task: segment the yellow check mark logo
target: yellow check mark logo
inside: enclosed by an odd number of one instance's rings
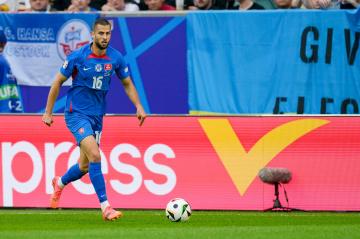
[[[227,119],[198,119],[208,138],[236,187],[241,196],[244,195],[249,186],[255,178],[259,170],[265,166],[277,155],[296,140],[316,129],[330,122],[326,120],[316,119],[301,119],[288,122],[273,129],[258,140],[247,153],[229,122]]]

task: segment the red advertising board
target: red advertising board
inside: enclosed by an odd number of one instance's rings
[[[280,198],[282,205],[307,210],[360,210],[360,117],[285,116],[193,117],[167,117],[153,116],[148,118],[143,126],[139,128],[137,118],[130,116],[106,116],[104,122],[104,130],[102,134],[101,145],[102,166],[106,184],[109,201],[115,208],[163,208],[170,199],[176,197],[186,198],[194,209],[262,210],[273,206],[274,186],[261,182],[257,175],[262,167],[284,167],[292,171],[292,181],[285,185],[289,202],[285,200],[282,186],[280,189]],[[42,124],[40,116],[0,116],[0,207],[48,207],[51,191],[51,180],[54,175],[62,175],[66,169],[75,163],[79,156],[79,150],[72,136],[67,129],[62,116],[56,116],[54,125],[50,128]],[[82,179],[67,186],[62,195],[60,207],[98,207],[98,201],[87,174]]]

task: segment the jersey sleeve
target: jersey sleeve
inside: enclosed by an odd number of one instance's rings
[[[73,53],[71,53],[64,62],[61,68],[60,69],[60,73],[66,77],[67,78],[68,78],[72,75],[75,65],[75,60],[77,56],[77,54]]]
[[[128,66],[124,58],[120,55],[119,54],[117,61],[117,66],[115,70],[115,71],[118,77],[122,80],[130,76],[130,74]]]

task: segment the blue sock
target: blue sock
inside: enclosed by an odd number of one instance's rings
[[[61,178],[61,182],[65,185],[66,185],[71,182],[75,181],[79,179],[84,175],[87,174],[80,170],[79,165],[77,162],[75,165],[74,165],[70,168],[68,170]]]
[[[101,169],[101,162],[92,162],[90,163],[89,164],[89,173],[90,179],[92,183],[97,195],[100,202],[101,203],[107,200],[105,184],[104,178]]]

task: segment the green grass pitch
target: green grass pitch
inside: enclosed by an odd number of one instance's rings
[[[209,238],[242,238],[246,239],[257,238],[275,239],[286,238],[294,238],[305,239],[312,238],[337,239],[360,238],[360,213],[318,212],[254,212],[232,211],[194,211],[189,221],[178,223],[171,222],[166,218],[164,210],[123,210],[124,217],[114,222],[103,222],[99,210],[73,209],[57,210],[27,209],[0,209],[0,238],[4,239],[11,238],[19,238],[23,239],[32,238],[41,239],[46,238],[57,239],[74,238],[78,239],[87,238],[119,238],[124,239],[137,238],[152,239],[165,238],[169,239],[178,238],[194,239]]]

